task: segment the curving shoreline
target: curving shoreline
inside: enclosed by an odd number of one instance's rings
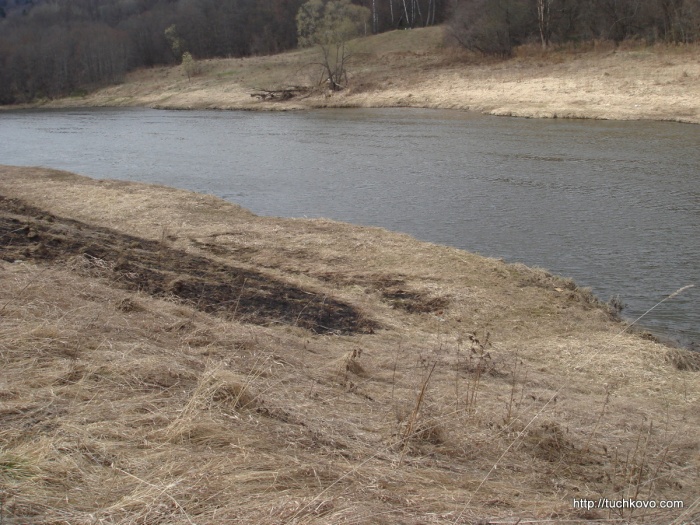
[[[279,523],[299,520],[310,523],[424,523],[427,516],[436,523],[541,521],[667,523],[696,518],[700,411],[700,353],[678,350],[626,331],[596,299],[567,279],[380,229],[323,220],[264,218],[212,196],[145,184],[93,179],[50,169],[0,166],[0,350],[5,374],[0,381],[0,494],[0,519],[41,522]],[[436,107],[524,117],[672,120],[700,124],[700,61],[675,50],[594,51],[561,63],[549,57],[519,57],[504,64],[466,64],[421,46],[385,57],[389,68],[359,71],[347,92],[276,103],[250,100],[252,87],[290,80],[309,54],[204,62],[204,74],[189,84],[176,67],[134,72],[125,83],[83,97],[40,104],[44,107],[143,106],[182,109],[300,110],[319,107]],[[575,501],[622,500],[632,493],[647,501],[684,501],[684,508],[615,514],[577,507]],[[640,64],[634,76],[624,64]]]
[[[218,198],[160,186],[88,178],[54,170],[0,166],[0,225],[2,229],[0,347],[5,373],[2,382],[1,483],[12,482],[3,513],[40,522],[149,521],[212,524],[224,521],[271,524],[301,516],[315,523],[375,523],[378,516],[406,523],[453,523],[458,514],[472,522],[558,519],[583,523],[608,521],[604,510],[580,510],[571,501],[628,498],[640,485],[649,486],[638,500],[684,500],[684,508],[621,516],[633,524],[679,521],[695,516],[698,449],[700,354],[669,348],[621,330],[594,298],[571,282],[516,264],[509,264],[383,230],[328,221],[260,217]],[[259,301],[269,296],[280,300],[280,310],[261,311]],[[352,311],[361,324],[326,326],[327,319],[343,320]]]
[[[601,43],[544,52],[535,46],[520,48],[515,57],[506,61],[486,60],[445,46],[441,27],[388,33],[364,38],[353,43],[355,57],[349,68],[350,83],[347,89],[338,93],[317,93],[280,102],[258,100],[250,95],[257,90],[296,85],[313,86],[315,54],[313,50],[300,50],[279,55],[241,59],[201,60],[202,73],[189,81],[179,67],[160,67],[131,73],[121,85],[104,88],[86,96],[45,102],[32,107],[139,106],[168,109],[224,109],[282,111],[329,107],[412,107],[469,110],[495,115],[535,118],[568,118],[622,120],[660,120],[699,124],[700,120],[700,64],[697,45],[648,47],[641,44],[629,44],[619,47]]]

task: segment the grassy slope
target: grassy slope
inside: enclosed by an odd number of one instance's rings
[[[542,52],[537,46],[527,46],[518,50],[515,58],[505,61],[485,60],[445,46],[442,27],[397,31],[361,39],[352,43],[354,58],[349,68],[350,84],[348,90],[330,95],[321,93],[284,102],[260,102],[249,95],[257,89],[272,89],[294,85],[313,86],[318,82],[317,51],[307,49],[274,56],[202,61],[202,74],[188,81],[180,67],[141,70],[130,75],[124,84],[101,90],[84,98],[55,101],[54,106],[89,105],[107,106],[132,105],[168,108],[209,108],[278,110],[320,107],[392,107],[397,106],[468,109],[499,115],[537,117],[671,120],[700,123],[700,56],[698,46],[656,47],[628,44],[618,48],[602,43]]]
[[[0,301],[0,520],[9,523],[231,523],[425,523],[589,521],[647,523],[689,523],[700,518],[698,504],[700,389],[698,356],[625,333],[583,289],[548,274],[377,229],[325,221],[262,218],[213,197],[140,184],[95,180],[44,169],[0,167],[2,246]],[[684,499],[686,509],[613,512],[573,509],[572,498]],[[317,334],[306,328],[311,309],[326,310],[325,325],[347,317],[344,304],[363,321],[340,333]],[[260,310],[258,296],[287,302],[278,318]],[[301,302],[284,290],[301,290]]]

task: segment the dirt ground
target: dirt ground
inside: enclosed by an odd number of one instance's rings
[[[352,56],[348,69],[349,81],[347,89],[334,94],[318,88],[317,52],[310,48],[274,56],[200,61],[201,73],[189,80],[180,67],[163,67],[137,71],[129,75],[123,84],[100,90],[88,96],[49,102],[50,107],[91,106],[142,106],[177,109],[216,109],[287,110],[327,107],[416,107],[470,110],[496,115],[544,118],[584,118],[626,120],[645,119],[700,123],[700,49],[698,45],[678,46],[647,46],[641,43],[625,43],[618,47],[603,41],[542,50],[537,46],[525,46],[517,50],[515,57],[507,60],[492,60],[470,54],[445,44],[444,28],[434,27],[407,31],[397,31],[360,39],[351,44]],[[265,89],[273,90],[299,85],[312,91],[286,100],[262,100],[251,95]]]
[[[609,523],[700,523],[700,403],[700,354],[665,346],[615,320],[613,310],[568,279],[382,230],[321,220],[264,218],[213,197],[158,186],[91,179],[51,169],[0,167],[0,519],[0,523],[240,524]],[[580,500],[597,500],[655,502],[656,508],[583,508]],[[673,509],[660,508],[660,501],[676,501]]]

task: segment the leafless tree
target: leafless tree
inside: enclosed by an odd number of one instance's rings
[[[469,50],[484,54],[505,57],[511,56],[514,46],[520,43],[527,34],[526,19],[527,5],[525,0],[455,0],[449,26],[450,35],[458,44]]]
[[[547,48],[550,43],[552,34],[551,21],[551,9],[553,0],[537,0],[537,9],[539,30],[542,47]]]
[[[331,91],[338,91],[344,88],[347,83],[347,65],[350,58],[350,51],[348,45],[348,40],[360,34],[371,14],[369,9],[353,4],[348,0],[309,0],[300,7],[296,20],[300,46],[318,46],[321,53],[321,60],[319,64],[323,72],[321,83],[325,82]]]

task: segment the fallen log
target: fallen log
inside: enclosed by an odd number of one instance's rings
[[[286,88],[269,90],[267,89],[259,89],[249,95],[262,101],[271,100],[285,101],[300,95],[308,94],[310,88],[296,86]]]

